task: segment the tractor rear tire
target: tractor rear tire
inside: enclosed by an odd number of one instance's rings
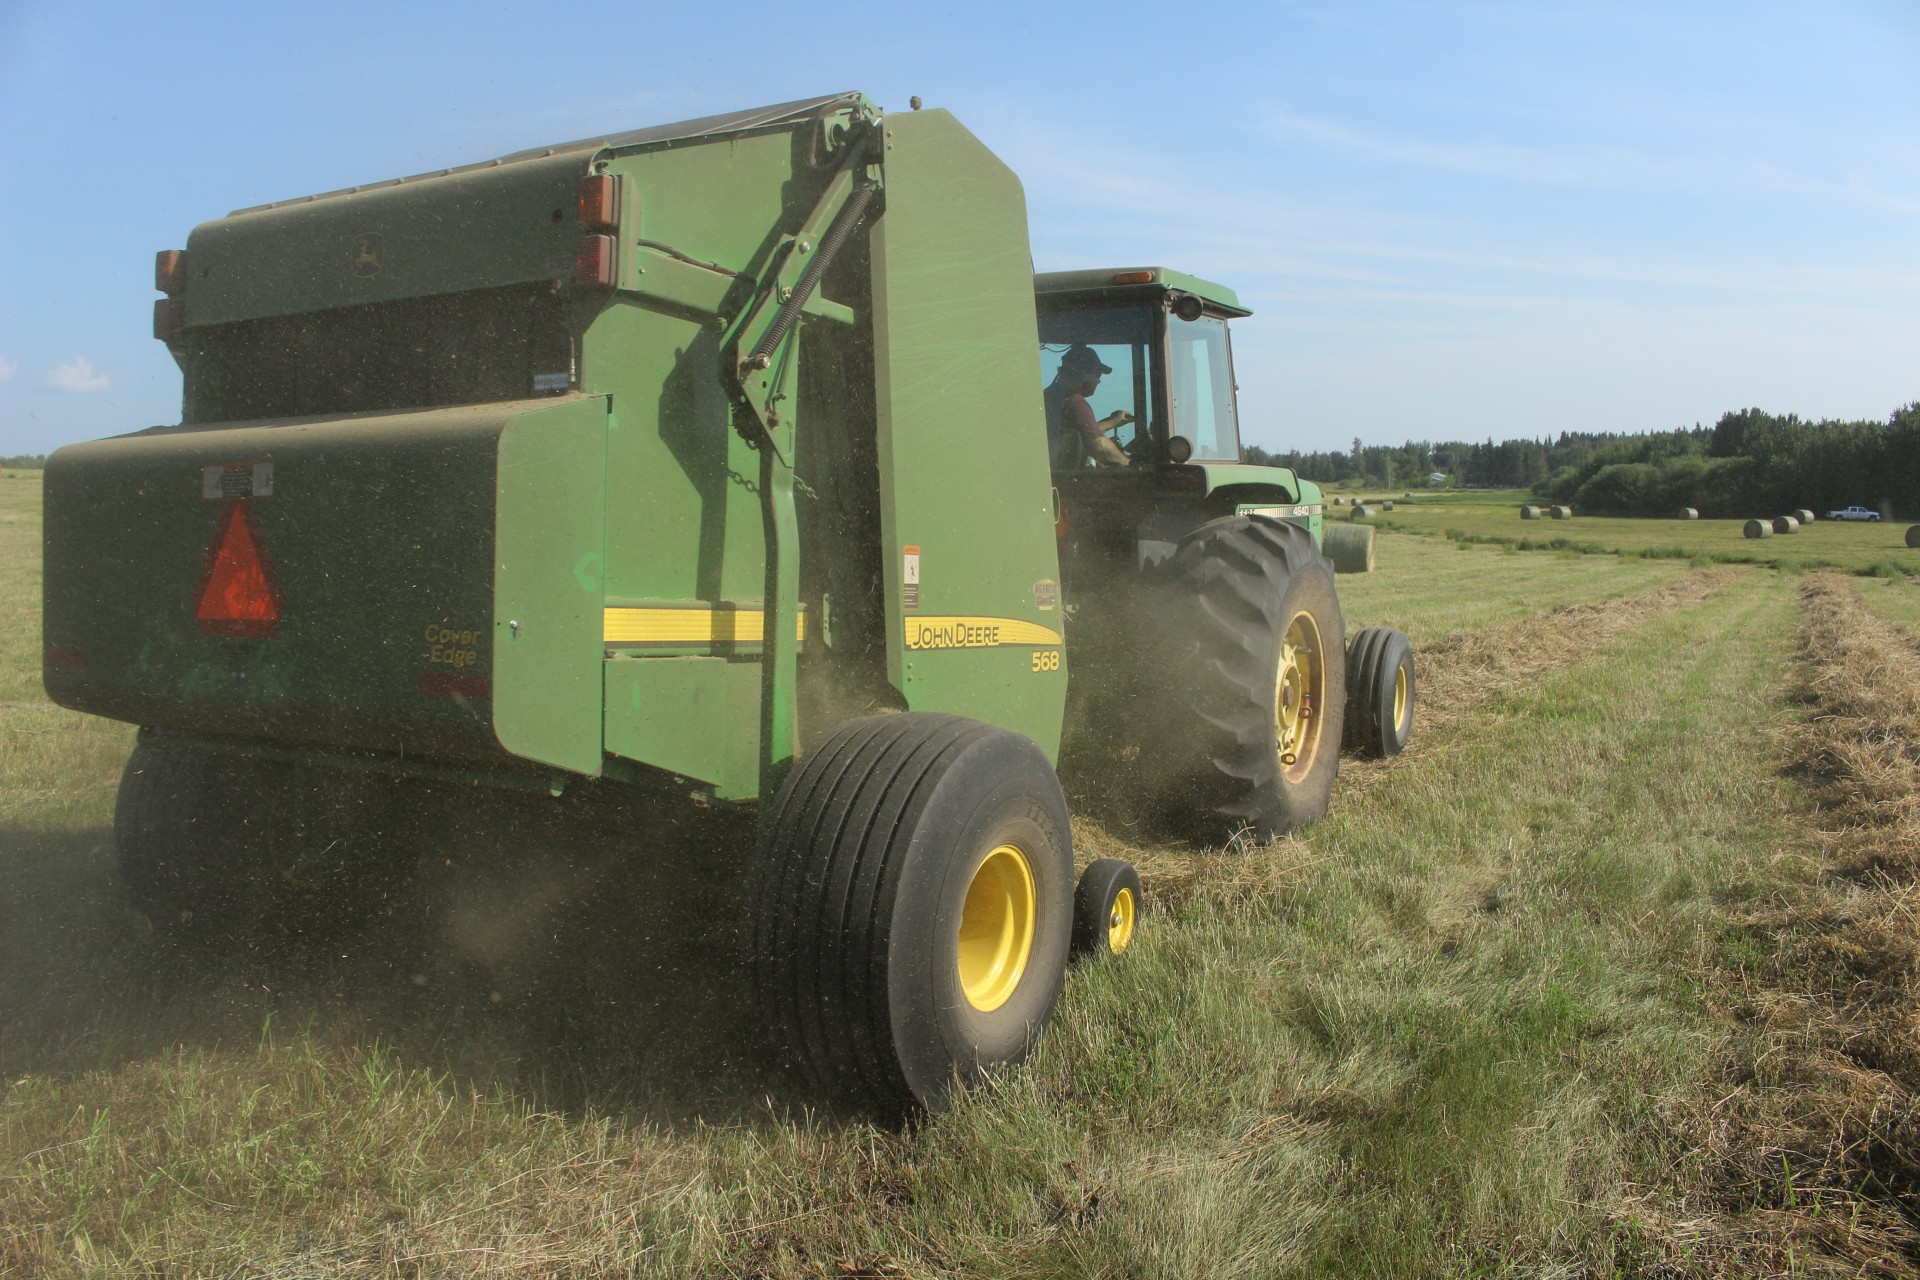
[[[1074,888],[1070,825],[1061,787],[1041,749],[1022,735],[957,716],[911,712],[855,719],[834,730],[787,776],[763,825],[757,853],[750,956],[756,1000],[780,1053],[815,1092],[888,1120],[941,1109],[956,1085],[966,1086],[991,1067],[1023,1061],[1051,1015],[1060,991],[1071,942]]]
[[[1303,527],[1258,516],[1233,516],[1212,521],[1190,532],[1163,567],[1162,617],[1169,619],[1159,674],[1175,693],[1166,752],[1148,752],[1173,766],[1169,805],[1198,817],[1205,833],[1225,840],[1248,832],[1262,841],[1311,824],[1326,816],[1337,774],[1346,703],[1344,630],[1330,564]]]
[[[1414,659],[1410,643],[1402,633],[1391,628],[1369,627],[1356,633],[1349,644],[1347,658],[1347,707],[1345,733],[1347,747],[1362,756],[1388,758],[1402,751],[1410,739],[1414,719],[1416,691]]]

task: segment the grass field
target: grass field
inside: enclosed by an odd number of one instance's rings
[[[1352,623],[1400,624],[1420,649],[1421,717],[1409,752],[1388,762],[1347,761],[1330,821],[1265,847],[1234,851],[1137,843],[1118,811],[1076,817],[1080,856],[1126,851],[1142,865],[1152,902],[1138,946],[1119,962],[1077,968],[1035,1060],[905,1133],[809,1112],[753,1049],[732,922],[743,912],[738,826],[665,843],[647,815],[603,811],[595,847],[546,846],[526,812],[459,814],[443,847],[502,846],[426,862],[409,911],[325,947],[267,937],[220,955],[156,941],[120,892],[110,867],[112,789],[132,731],[51,708],[38,691],[38,485],[0,480],[0,1275],[49,1277],[990,1276],[1188,1277],[1913,1275],[1920,1271],[1920,747],[1920,588],[1909,581],[1478,545],[1385,531],[1378,574],[1340,580]],[[1485,513],[1414,507],[1438,532]]]
[[[1795,571],[1831,566],[1855,573],[1920,574],[1920,550],[1905,547],[1905,532],[1912,522],[1844,523],[1819,520],[1795,533],[1750,541],[1741,533],[1745,520],[1695,520],[1606,518],[1578,515],[1567,521],[1522,521],[1520,506],[1538,501],[1525,492],[1456,491],[1413,494],[1412,498],[1396,497],[1394,510],[1376,515],[1374,523],[1401,531],[1460,539],[1491,539],[1549,545],[1557,539],[1589,553],[1697,558],[1728,563],[1746,563]],[[1329,518],[1345,518],[1346,508],[1332,508]],[[1756,512],[1752,515],[1769,519],[1783,512]],[[1342,497],[1375,497],[1370,493],[1356,493]]]

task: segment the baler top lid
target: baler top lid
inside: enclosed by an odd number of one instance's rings
[[[836,94],[711,116],[519,151],[492,160],[234,210],[229,217],[355,194],[381,187],[391,187],[530,161],[572,154],[685,141],[799,122],[863,103],[864,97],[856,91]]]

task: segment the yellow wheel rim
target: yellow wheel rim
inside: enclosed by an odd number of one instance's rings
[[[975,872],[965,898],[957,944],[957,966],[962,989],[969,1003],[979,1012],[991,1012],[1004,1004],[1018,987],[1031,954],[1036,930],[1036,899],[1033,873],[1026,853],[1012,845],[1000,845],[985,856]]]
[[[1288,781],[1298,782],[1309,773],[1316,757],[1325,687],[1325,661],[1319,629],[1312,615],[1304,611],[1294,615],[1283,637],[1279,658],[1275,698],[1275,739],[1280,760]]]
[[[1394,694],[1393,725],[1397,731],[1404,729],[1406,723],[1407,703],[1407,674],[1405,665],[1401,665],[1396,669]]]
[[[1132,888],[1122,888],[1115,896],[1109,912],[1107,939],[1110,953],[1117,954],[1125,950],[1130,943],[1135,929],[1137,906]]]

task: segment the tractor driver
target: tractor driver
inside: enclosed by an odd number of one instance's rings
[[[1135,419],[1132,414],[1120,409],[1096,421],[1088,399],[1096,390],[1103,375],[1113,372],[1088,345],[1075,343],[1064,353],[1055,377],[1044,393],[1050,454],[1056,469],[1069,469],[1079,465],[1083,457],[1100,466],[1128,466],[1131,460],[1106,433]]]

